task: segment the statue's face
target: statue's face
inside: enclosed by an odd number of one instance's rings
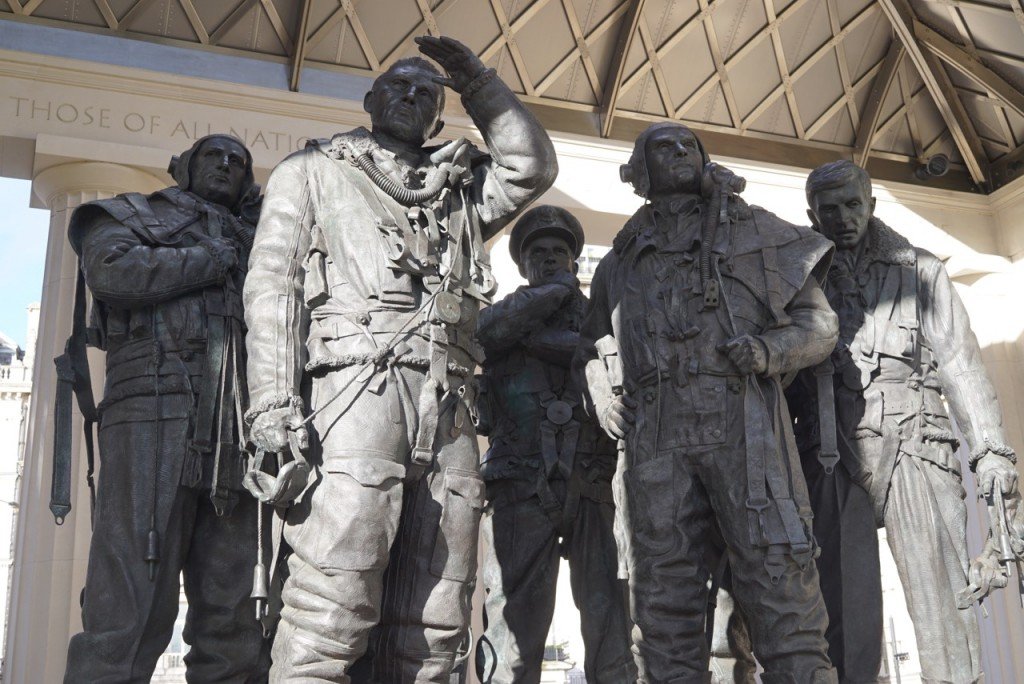
[[[812,198],[811,217],[820,232],[835,243],[838,249],[852,249],[859,245],[866,234],[875,205],[875,201],[856,178],[852,178],[843,185],[835,188],[819,190]]]
[[[697,141],[693,133],[682,127],[671,127],[655,131],[646,142],[645,149],[646,166],[650,184],[649,197],[667,194],[681,192],[694,193],[699,192],[703,162]]]
[[[572,273],[574,264],[573,251],[565,239],[555,236],[541,236],[530,241],[522,250],[525,275],[531,287],[549,283],[556,274],[563,271]]]
[[[246,151],[240,143],[224,138],[214,138],[204,143],[192,158],[190,173],[190,190],[204,199],[228,207],[233,207],[238,201],[246,176]]]
[[[432,136],[442,113],[440,105],[443,92],[442,86],[433,80],[434,75],[413,65],[404,65],[388,71],[378,79],[364,101],[364,107],[370,115],[374,131],[381,132],[410,145],[420,146]]]

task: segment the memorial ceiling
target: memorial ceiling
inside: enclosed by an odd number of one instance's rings
[[[426,33],[451,35],[468,44],[514,88],[551,130],[630,141],[650,121],[672,119],[694,126],[716,154],[807,167],[844,155],[867,165],[875,177],[989,192],[1024,174],[1024,0],[94,0],[0,0],[0,17],[250,56],[288,64],[292,90],[300,90],[304,68],[332,69],[369,76],[417,50],[412,37]],[[929,176],[923,169],[938,154],[950,161],[946,176]]]

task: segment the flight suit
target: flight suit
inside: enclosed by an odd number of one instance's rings
[[[423,149],[418,160],[400,159],[379,145],[365,128],[339,134],[287,157],[272,173],[257,233],[245,294],[252,420],[265,411],[289,406],[314,412],[310,461],[316,471],[306,492],[287,512],[282,536],[291,549],[278,634],[274,644],[272,681],[347,682],[351,665],[367,654],[375,680],[390,682],[447,682],[457,659],[465,657],[479,520],[484,498],[473,423],[473,370],[481,355],[473,338],[479,306],[495,288],[483,244],[552,183],[557,166],[548,136],[507,87],[488,69],[466,91],[462,104],[488,141],[493,157],[460,145]],[[380,174],[403,187],[404,205],[387,192],[354,162],[365,152]],[[421,200],[416,192],[446,163],[441,193]]]
[[[100,472],[83,607],[83,631],[71,638],[65,682],[148,682],[158,659],[170,640],[178,611],[180,576],[190,605],[183,635],[190,648],[185,660],[189,682],[266,682],[270,650],[254,613],[249,581],[257,553],[257,502],[241,490],[246,457],[241,450],[241,408],[246,406],[241,292],[254,226],[196,195],[171,187],[149,196],[130,194],[86,204],[76,210],[69,228],[70,243],[80,256],[85,279],[94,297],[93,343],[106,350],[106,378],[99,430]],[[238,264],[231,268],[204,240],[211,237],[235,240],[238,251]],[[152,568],[145,560],[153,550],[157,556]]]
[[[802,372],[790,391],[802,461],[814,507],[816,534],[823,550],[819,561],[825,598],[831,618],[830,649],[848,682],[875,681],[883,635],[881,590],[876,528],[884,525],[914,624],[924,681],[974,682],[981,676],[980,637],[975,610],[957,608],[956,594],[969,584],[965,494],[950,411],[976,459],[992,448],[1013,455],[1005,440],[999,406],[965,310],[940,260],[915,246],[874,217],[866,234],[867,245],[857,261],[852,250],[838,253],[825,285],[826,295],[839,316],[840,339],[826,367]],[[831,375],[839,461],[834,474],[827,474],[819,462],[821,439],[818,376],[821,372]]]
[[[689,196],[644,205],[628,222],[597,269],[591,288],[591,305],[583,325],[576,364],[585,374],[594,412],[603,419],[617,389],[607,370],[618,365],[622,372],[621,390],[637,402],[636,421],[625,440],[626,459],[619,508],[624,516],[635,654],[642,682],[705,682],[708,677],[708,643],[705,635],[708,569],[704,560],[712,527],[717,523],[726,544],[736,598],[748,619],[754,651],[764,669],[764,682],[834,682],[824,639],[826,616],[815,569],[810,510],[779,380],[780,376],[824,359],[835,345],[836,321],[813,275],[826,269],[831,248],[827,241],[736,198],[730,203],[729,218],[709,240],[711,272],[721,291],[717,306],[708,304],[700,274],[700,250],[705,199]],[[767,351],[767,372],[762,376],[741,376],[720,345],[742,333],[757,336]]]

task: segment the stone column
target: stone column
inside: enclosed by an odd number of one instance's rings
[[[82,203],[129,191],[150,193],[168,184],[151,174],[128,166],[103,162],[78,161],[50,167],[35,175],[32,191],[51,211],[33,380],[33,399],[29,419],[10,602],[10,618],[3,681],[12,684],[62,681],[69,637],[81,629],[79,597],[84,584],[91,531],[89,495],[85,480],[85,451],[82,444],[82,418],[75,404],[73,426],[72,512],[63,526],[57,527],[49,510],[53,441],[53,403],[56,382],[53,358],[63,352],[63,345],[71,330],[78,258],[67,242],[67,226],[73,210]],[[94,391],[98,399],[102,395],[103,353],[89,349]]]

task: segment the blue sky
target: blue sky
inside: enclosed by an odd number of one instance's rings
[[[30,303],[40,301],[49,221],[49,211],[29,208],[31,181],[0,178],[0,330],[24,347],[26,336],[26,308]]]

